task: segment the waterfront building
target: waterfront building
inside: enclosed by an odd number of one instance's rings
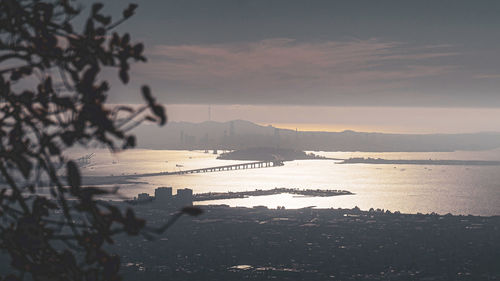
[[[186,189],[178,189],[177,192],[176,199],[176,203],[181,206],[192,206],[193,204],[193,193],[192,189],[184,188]]]
[[[183,189],[178,189],[176,195],[172,195],[173,187],[159,187],[155,189],[155,196],[153,197],[146,193],[139,194],[135,201],[152,201],[156,207],[167,208],[173,207],[177,208],[187,206],[193,206],[193,193],[192,189],[185,188]]]
[[[152,197],[147,193],[141,193],[139,194],[138,195],[137,200],[140,201],[150,201],[154,198]]]
[[[169,203],[172,199],[172,187],[159,187],[155,189],[155,199],[156,203]]]

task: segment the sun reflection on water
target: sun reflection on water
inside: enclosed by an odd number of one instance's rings
[[[171,186],[175,189],[190,188],[196,193],[208,192],[243,191],[281,187],[306,189],[339,189],[351,191],[356,195],[326,197],[303,197],[286,194],[238,199],[223,200],[202,203],[224,204],[249,207],[260,205],[271,207],[301,208],[311,206],[322,208],[352,208],[356,205],[362,209],[380,208],[409,213],[424,212],[485,215],[500,215],[500,172],[500,166],[448,166],[352,164],[342,165],[332,160],[299,160],[285,163],[283,167],[227,171],[210,173],[168,176],[158,176],[137,179],[142,183],[121,186],[121,195],[131,198],[142,192],[154,194],[154,189],[159,186]],[[97,152],[92,167],[83,169],[85,176],[100,176],[182,170],[241,163],[246,161],[217,160],[215,155],[198,151],[134,150],[113,156],[104,151]],[[486,152],[420,153],[377,153],[345,152],[321,153],[326,156],[336,158],[363,157],[379,157],[387,159],[455,159],[500,160],[498,151]]]

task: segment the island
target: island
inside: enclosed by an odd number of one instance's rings
[[[259,147],[250,148],[223,153],[217,157],[217,159],[230,160],[240,160],[271,161],[275,160],[290,161],[294,160],[317,159],[332,159],[310,153],[307,153],[303,151],[285,148]]]

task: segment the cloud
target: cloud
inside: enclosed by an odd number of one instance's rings
[[[425,46],[421,48],[409,47],[402,43],[377,40],[331,41],[321,42],[300,42],[286,38],[275,38],[255,42],[193,45],[156,45],[149,53],[150,63],[140,67],[140,73],[154,79],[162,79],[174,86],[173,90],[183,93],[184,101],[177,98],[176,102],[206,102],[211,99],[226,100],[225,103],[275,103],[288,102],[292,104],[304,102],[304,95],[319,102],[323,100],[338,100],[348,96],[357,100],[375,94],[385,95],[407,87],[417,79],[445,75],[455,70],[456,66],[437,63],[442,59],[457,56],[457,52],[448,51],[450,46]]]

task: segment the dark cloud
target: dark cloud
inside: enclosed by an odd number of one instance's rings
[[[135,71],[136,81],[146,81],[153,86],[162,101],[178,103],[263,104],[289,104],[379,106],[500,106],[500,57],[497,50],[500,40],[496,35],[500,27],[500,3],[496,1],[299,1],[292,0],[280,1],[257,0],[247,1],[151,1],[141,1],[137,16],[123,27],[145,41],[150,60],[148,64],[139,66]],[[134,102],[136,84],[132,83],[131,87],[114,88],[121,94],[111,97],[114,102]],[[110,9],[114,9],[118,2],[112,2]]]

